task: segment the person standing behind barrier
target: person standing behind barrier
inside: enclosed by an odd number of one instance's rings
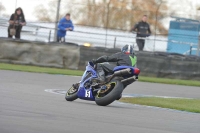
[[[11,15],[9,22],[8,33],[8,37],[11,38],[14,36],[16,37],[14,38],[20,39],[21,37],[21,33],[22,27],[26,25],[26,22],[24,14],[22,8],[21,9],[20,7],[16,9],[14,14]]]
[[[137,46],[138,44],[139,51],[143,51],[145,43],[145,39],[147,36],[148,38],[151,34],[150,26],[147,22],[147,15],[145,15],[142,17],[142,21],[138,22],[131,30],[132,31],[136,31],[137,33],[136,40]],[[142,39],[140,38],[144,38],[144,39]]]
[[[57,42],[65,42],[65,38],[67,30],[68,31],[73,31],[74,30],[74,26],[70,18],[70,14],[68,12],[65,17],[61,19],[58,25],[57,40]]]

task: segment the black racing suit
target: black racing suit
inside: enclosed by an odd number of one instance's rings
[[[96,60],[92,61],[96,64],[96,63],[100,63],[97,66],[97,72],[99,77],[101,81],[105,81],[105,76],[109,74],[109,73],[113,73],[113,69],[117,66],[135,66],[137,61],[137,57],[132,54],[127,54],[120,52],[115,54],[114,54],[110,56],[104,56],[100,57]],[[106,62],[111,62],[109,63],[104,63]],[[101,63],[103,64],[100,64]]]
[[[148,23],[143,21],[141,21],[135,25],[132,29],[133,31],[137,31],[137,37],[145,37],[150,36],[151,32],[150,27]],[[143,39],[136,39],[136,42],[138,46],[139,50],[139,51],[143,51],[144,46],[145,42],[145,40]]]

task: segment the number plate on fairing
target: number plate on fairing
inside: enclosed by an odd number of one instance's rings
[[[90,96],[90,90],[86,90],[85,93],[85,97],[89,98]]]
[[[94,101],[95,99],[95,98],[92,93],[92,91],[93,90],[89,89],[80,88],[78,92],[78,97],[81,99]]]

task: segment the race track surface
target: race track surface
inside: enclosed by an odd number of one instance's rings
[[[88,133],[92,132],[97,133],[200,133],[200,114],[191,113],[162,109],[151,108],[144,106],[137,106],[125,104],[120,104],[116,102],[106,107],[102,107],[98,106],[93,102],[78,100],[70,102],[65,101],[64,96],[45,92],[46,89],[56,89],[61,90],[68,89],[72,83],[77,82],[81,77],[72,77],[60,75],[39,74],[31,73],[8,71],[4,71],[0,70],[0,133]],[[189,87],[173,85],[168,85],[136,82],[127,88],[124,93],[135,94],[155,95],[162,96],[189,97],[187,98],[200,98],[200,87]]]

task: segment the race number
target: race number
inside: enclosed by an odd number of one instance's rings
[[[85,92],[85,97],[90,97],[90,92],[91,91],[87,90]]]

